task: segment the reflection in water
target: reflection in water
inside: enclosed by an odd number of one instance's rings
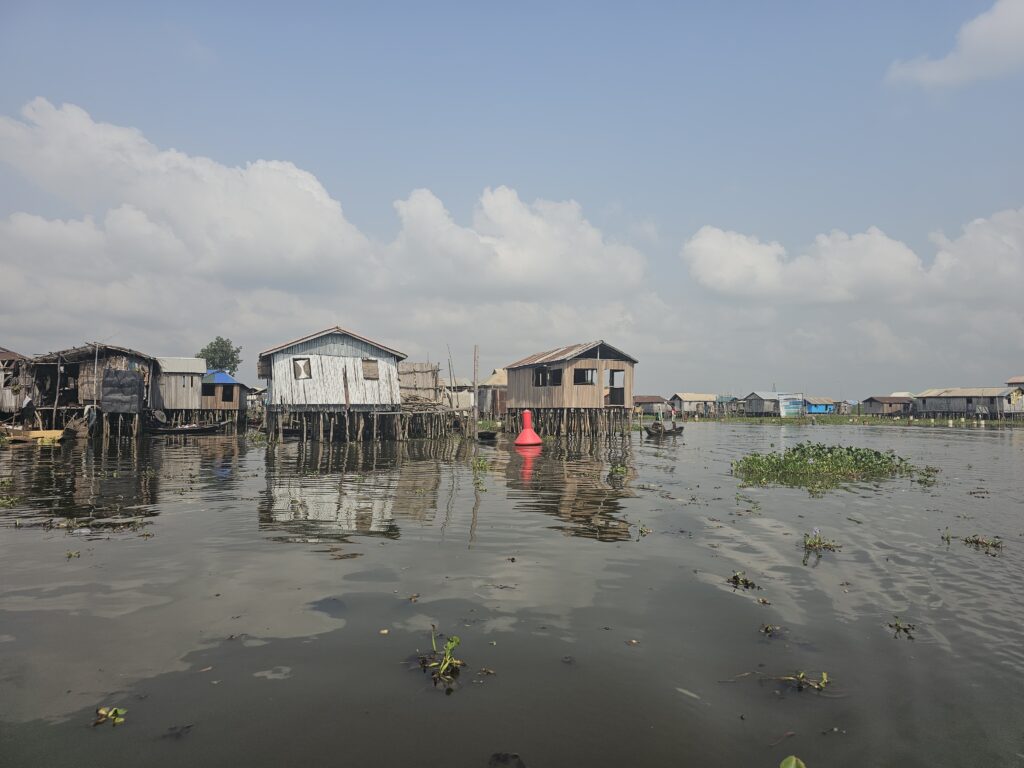
[[[432,522],[438,509],[438,494],[442,476],[452,472],[453,463],[466,456],[467,445],[456,441],[411,441],[402,443],[374,444],[350,444],[311,448],[293,443],[268,449],[266,461],[266,490],[261,496],[259,506],[260,529],[281,532],[280,540],[313,541],[320,539],[342,539],[351,534],[380,535],[396,539],[400,534],[399,521]]]
[[[613,438],[609,440],[591,440],[550,442],[526,455],[517,447],[515,457],[509,461],[505,474],[512,498],[518,508],[540,512],[557,517],[560,522],[552,527],[569,535],[611,542],[631,539],[630,523],[620,516],[623,511],[623,500],[633,496],[626,486],[636,470],[631,466],[630,442],[626,439]]]

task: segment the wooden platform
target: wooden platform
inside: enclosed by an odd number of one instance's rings
[[[46,442],[56,442],[62,440],[65,436],[65,430],[26,430],[7,428],[0,430],[5,437],[13,442],[31,442],[35,441]]]

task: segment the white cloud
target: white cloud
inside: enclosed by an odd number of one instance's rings
[[[958,31],[954,49],[940,59],[921,57],[908,61],[897,61],[890,66],[886,78],[891,83],[906,83],[928,87],[949,87],[963,85],[974,81],[998,77],[1024,69],[1024,0],[997,0],[992,8],[967,22]]]
[[[255,350],[336,322],[418,355],[443,353],[445,343],[466,347],[486,337],[497,365],[542,346],[581,341],[601,329],[616,339],[632,319],[621,303],[642,288],[646,259],[637,249],[612,241],[587,220],[577,202],[524,201],[507,186],[483,191],[470,226],[459,225],[430,190],[416,190],[395,204],[400,228],[391,242],[375,242],[346,219],[342,207],[313,175],[287,162],[257,160],[239,168],[157,147],[136,130],[95,121],[83,109],[36,99],[22,110],[21,119],[0,117],[0,160],[18,169],[28,180],[79,209],[80,217],[62,221],[20,211],[0,220],[0,253],[4,253],[4,278],[0,283],[0,322],[5,330],[5,344],[32,352],[106,336],[158,353],[190,353],[217,332],[243,342],[251,365]],[[59,299],[42,319],[37,311],[40,286]],[[596,324],[592,306],[602,307]]]
[[[851,235],[837,230],[817,236],[812,245],[799,255],[788,259],[785,247],[776,242],[765,243],[754,237],[705,225],[683,247],[681,256],[698,282],[722,294],[747,297],[784,298],[800,302],[817,303],[845,302],[899,295],[923,274],[920,261],[910,248],[873,227],[862,233]]]

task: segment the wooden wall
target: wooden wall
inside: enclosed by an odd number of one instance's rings
[[[198,373],[175,373],[161,372],[158,376],[153,401],[153,408],[165,410],[197,410],[201,408],[201,387],[203,375]]]
[[[341,408],[346,405],[379,408],[384,406],[397,409],[401,403],[397,363],[395,356],[383,356],[383,351],[374,349],[358,356],[336,356],[331,354],[303,353],[290,351],[274,354],[271,368],[272,376],[268,383],[268,408],[295,407]],[[310,359],[310,379],[295,379],[292,359],[297,356]],[[378,360],[378,380],[364,379],[362,361],[363,357]],[[346,381],[349,398],[346,403]]]
[[[131,355],[112,352],[105,352],[101,346],[97,367],[95,358],[83,359],[77,363],[79,367],[77,383],[78,403],[83,405],[92,403],[102,398],[102,379],[104,370],[136,370],[142,372],[144,403],[150,403],[153,368],[151,361]],[[95,385],[96,375],[101,382],[98,390]],[[64,375],[61,375],[63,389]]]
[[[200,396],[200,409],[212,411],[230,411],[234,412],[247,410],[247,390],[238,384],[215,384],[213,396]],[[226,388],[235,390],[233,400],[229,402],[223,400],[223,390]]]
[[[563,371],[561,387],[533,387],[534,367],[517,368],[508,370],[508,386],[507,407],[512,409],[525,408],[604,408],[605,383],[608,370],[624,370],[624,407],[632,408],[634,365],[628,361],[588,358],[579,358],[565,363],[557,363],[547,366],[551,371],[560,367]],[[573,371],[588,368],[597,368],[596,385],[573,385]]]

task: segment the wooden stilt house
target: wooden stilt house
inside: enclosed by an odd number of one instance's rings
[[[259,355],[258,375],[267,381],[267,429],[282,439],[288,430],[294,430],[303,437],[323,440],[400,439],[407,434],[407,421],[403,419],[398,363],[406,357],[403,353],[339,327],[331,327],[264,351]]]
[[[173,425],[198,422],[202,406],[202,386],[207,367],[204,359],[191,357],[157,357],[157,385],[154,391],[153,409],[162,411],[168,422]]]
[[[209,369],[202,378],[201,397],[201,419],[205,421],[232,421],[237,425],[243,423],[247,410],[248,387],[223,370]]]
[[[602,340],[563,347],[532,355],[507,366],[507,388],[506,429],[513,433],[521,428],[522,411],[528,409],[533,412],[535,428],[543,435],[605,434],[630,430],[633,401],[633,373],[638,360]]]
[[[26,394],[32,394],[31,381],[23,380],[23,371],[27,371],[28,358],[11,350],[0,347],[0,419],[8,419],[19,412]]]

